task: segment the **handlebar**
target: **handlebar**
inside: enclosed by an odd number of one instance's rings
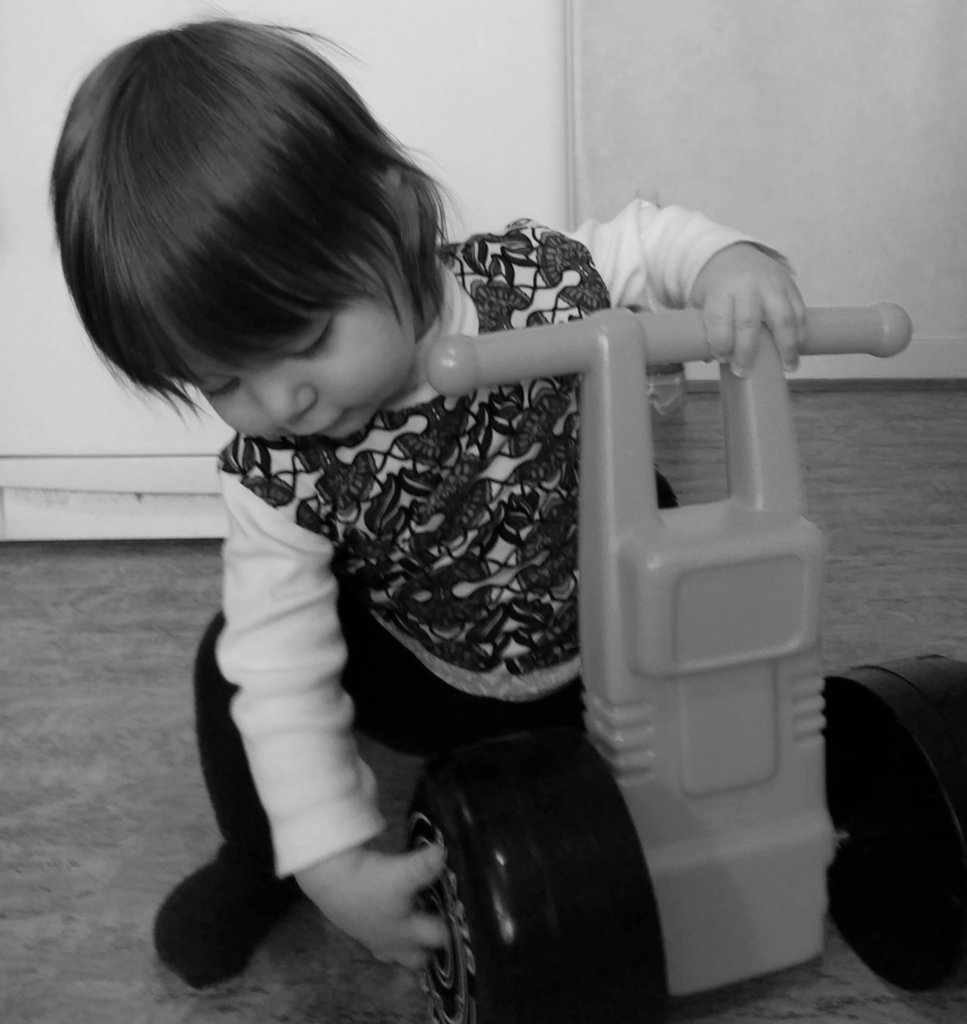
[[[634,313],[623,308],[597,313],[587,320],[470,337],[460,336],[441,339],[430,351],[427,362],[427,376],[433,388],[444,394],[463,394],[483,386],[586,371],[591,366],[601,331],[619,318],[638,320],[643,333],[647,363],[680,363],[713,359],[707,343],[700,310]],[[861,353],[882,357],[893,356],[905,348],[912,337],[912,324],[904,308],[886,301],[867,307],[819,307],[806,310],[807,338],[800,351],[803,355]]]

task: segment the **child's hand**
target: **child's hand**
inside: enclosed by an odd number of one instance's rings
[[[365,945],[379,960],[396,962],[410,968],[420,967],[428,959],[430,949],[446,946],[447,930],[443,922],[416,909],[416,895],[435,881],[441,873],[444,861],[442,847],[430,846],[404,854],[385,854],[361,846],[326,859],[296,874],[299,885],[333,924]]]
[[[785,266],[750,244],[738,243],[721,250],[708,261],[697,277],[688,304],[702,309],[709,347],[718,362],[729,362],[734,373],[740,376],[747,374],[755,357],[757,340],[762,324],[770,329],[785,370],[794,370],[798,364],[798,350],[805,339],[805,308],[799,291]]]

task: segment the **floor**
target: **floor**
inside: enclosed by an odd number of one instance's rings
[[[175,881],[206,857],[216,844],[192,744],[188,676],[193,644],[218,601],[219,559],[213,542],[0,544],[0,1020],[7,1024],[214,1024],[402,1024],[426,1019],[417,979],[411,974],[376,962],[302,906],[278,927],[243,977],[212,992],[191,992],[158,966],[149,940],[152,917],[159,900]],[[928,652],[967,659],[967,471],[967,393],[955,390],[798,391],[793,397],[811,516],[825,528],[830,547],[824,628],[825,657],[829,670]],[[829,1024],[949,1024],[967,1019],[967,987],[923,994],[904,993],[881,982],[846,948],[831,925],[823,958],[780,974],[672,1003],[671,1024],[750,1024],[767,1020]],[[687,502],[716,496],[722,489],[720,424],[713,395],[691,394],[684,413],[657,426],[658,459]],[[420,765],[370,744],[365,751],[380,778],[385,809],[399,821]]]

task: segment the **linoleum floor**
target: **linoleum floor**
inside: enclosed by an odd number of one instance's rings
[[[280,924],[242,978],[203,994],[184,987],[158,966],[150,942],[151,921],[159,900],[180,877],[211,854],[217,840],[200,779],[192,737],[189,673],[195,641],[219,599],[219,556],[215,542],[0,544],[0,1020],[6,1024],[365,1024],[402,1024],[426,1019],[417,979],[408,971],[381,964],[302,906]],[[830,550],[824,618],[824,654],[828,672],[928,652],[967,660],[967,391],[887,389],[796,392],[794,405],[811,516],[826,529]],[[672,1003],[670,1024],[749,1024],[766,1021],[833,1024],[947,1024],[967,1020],[967,988],[913,995],[887,986],[858,961],[831,925],[823,958],[776,975]],[[690,394],[684,413],[657,426],[658,460],[686,502],[716,497],[723,491],[720,423],[713,394]],[[367,744],[364,751],[380,778],[383,808],[399,821],[420,766],[418,761]]]

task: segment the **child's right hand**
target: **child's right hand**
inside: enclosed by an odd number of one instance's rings
[[[397,963],[410,968],[422,967],[432,949],[446,946],[448,932],[442,920],[416,910],[416,896],[440,877],[444,862],[443,848],[431,846],[404,854],[387,854],[360,846],[330,857],[296,874],[299,885],[333,924],[368,947],[378,959]]]

